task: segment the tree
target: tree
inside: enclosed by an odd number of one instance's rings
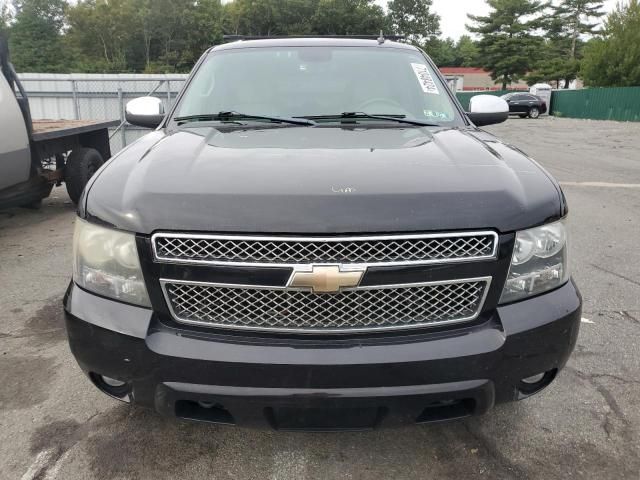
[[[462,35],[457,43],[451,38],[439,39],[441,38],[433,38],[429,39],[421,46],[429,55],[437,66],[450,66],[454,67],[465,66],[472,67],[478,65],[478,48],[475,42],[467,35]]]
[[[7,34],[9,30],[11,19],[12,21],[12,15],[9,6],[8,2],[0,0],[0,34]]]
[[[237,1],[233,1],[225,4],[223,8],[222,28],[225,33],[229,35],[240,35],[244,25],[245,7],[246,2]]]
[[[221,0],[14,0],[16,13],[14,20],[6,4],[9,0],[0,0],[0,30],[10,28],[13,52],[19,69],[52,72],[73,70],[91,72],[187,72],[206,48],[222,41],[222,34],[254,35],[377,35],[381,31],[407,34],[412,42],[427,49],[437,63],[444,65],[470,64],[476,56],[476,48],[470,37],[464,37],[456,44],[452,39],[438,39],[439,17],[432,10],[432,0],[394,0],[389,2],[389,15],[385,14],[379,0],[236,0],[222,4]]]
[[[224,5],[223,29],[226,34],[241,35],[340,35],[377,34],[382,30],[388,30],[388,22],[383,9],[372,0],[235,0]]]
[[[390,0],[387,6],[388,10],[388,14],[393,31],[398,34],[402,34],[406,36],[407,41],[419,45],[435,38],[440,34],[439,29],[440,18],[438,14],[431,12],[432,4],[432,0]]]
[[[131,0],[83,0],[68,9],[68,18],[69,28],[65,39],[69,48],[75,52],[77,67],[83,71],[92,72],[115,72],[140,71],[144,66],[143,53],[145,46],[144,39],[139,36],[140,29],[136,22],[136,7]]]
[[[380,31],[389,30],[388,20],[382,8],[371,0],[318,0],[315,13],[311,21],[311,33],[319,35],[338,35],[379,34]]]
[[[183,59],[180,65],[177,66],[178,71],[189,71],[193,65],[206,49],[213,45],[222,43],[224,11],[220,0],[199,0],[195,9],[188,9],[188,13],[186,16],[186,47],[183,52]]]
[[[474,24],[466,26],[469,31],[481,35],[481,39],[478,43],[480,65],[490,72],[493,80],[501,80],[503,90],[511,83],[520,79],[532,69],[538,56],[541,43],[541,37],[534,35],[541,25],[540,13],[544,8],[544,4],[538,0],[486,0],[492,11],[486,16],[467,15]]]
[[[603,2],[600,0],[561,0],[560,4],[556,7],[554,13],[562,27],[562,31],[569,37],[570,41],[569,60],[575,60],[579,57],[577,51],[580,35],[591,35],[595,34],[600,24],[599,20],[595,22],[590,22],[591,19],[598,19],[604,15],[603,9]]]
[[[555,84],[556,88],[561,88],[562,82],[566,85],[572,80],[576,78],[579,67],[578,62],[569,61],[559,56],[554,56],[552,48],[546,42],[543,51],[544,61],[542,61],[536,66],[535,70],[526,75],[526,80],[529,85],[533,85],[537,83],[543,82]]]
[[[222,40],[223,9],[220,0],[113,0],[82,0],[68,8],[68,31],[65,39],[68,49],[76,53],[76,67],[82,71],[117,72],[129,71],[155,73],[183,72],[188,71],[206,48]]]
[[[441,39],[434,37],[433,38],[427,39],[425,43],[421,46],[437,66],[458,66],[456,62],[457,56],[456,44],[452,38]]]
[[[144,72],[174,72],[179,70],[179,66],[183,63],[187,42],[187,38],[190,28],[189,21],[200,12],[200,5],[192,2],[169,0],[137,0],[138,4],[142,3],[144,8],[135,8],[135,22],[138,27],[138,31],[143,35],[145,43]],[[212,32],[215,25],[210,25]]]
[[[478,65],[479,50],[477,45],[469,35],[462,35],[456,44],[455,49],[456,51],[455,66],[474,67]]]
[[[42,71],[57,72],[65,72],[68,68],[68,59],[62,46],[62,30],[64,23],[64,10],[67,3],[63,0],[21,0],[14,2],[15,13],[14,22],[9,29],[10,36],[9,41],[12,54],[12,61],[18,71],[38,72]]]
[[[156,33],[153,40],[153,46],[151,50],[152,60],[149,65],[145,68],[145,72],[177,72],[188,71],[207,48],[222,41],[222,33],[223,11],[220,0],[200,0],[194,4],[172,0],[159,0],[172,4],[175,16],[173,20],[167,24],[167,20],[160,17],[153,23]]]
[[[246,35],[269,35],[282,34],[282,30],[279,27],[283,11],[287,8],[277,0],[236,0],[230,4],[230,8],[235,10],[241,14],[240,26],[241,30],[238,33]]]
[[[536,78],[545,81],[556,81],[557,86],[560,87],[560,81],[564,79],[564,88],[569,88],[570,82],[577,78],[580,68],[580,60],[582,56],[583,36],[595,34],[600,23],[597,19],[603,15],[602,8],[602,0],[560,0],[559,4],[552,6],[549,17],[545,21],[546,39],[543,58],[535,73],[529,76],[529,84]]]
[[[571,41],[565,30],[565,26],[562,18],[557,14],[556,9],[552,7],[549,15],[543,19],[544,40],[541,45],[540,56],[532,71],[527,74],[526,80],[529,85],[541,82],[554,83],[559,89],[563,80],[567,86],[571,80],[575,79],[579,70],[578,62],[568,59]]]
[[[636,0],[629,0],[629,5],[618,4],[616,8],[608,17],[605,23],[603,35],[588,42],[585,48],[581,72],[586,84],[590,86],[640,86],[640,2]]]

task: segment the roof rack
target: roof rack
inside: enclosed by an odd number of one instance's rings
[[[381,31],[379,35],[277,35],[267,36],[245,35],[223,35],[223,40],[227,42],[242,40],[258,40],[281,39],[310,39],[314,38],[335,39],[354,39],[377,40],[380,45],[386,41],[384,40],[396,41],[405,39],[405,35],[385,35]]]

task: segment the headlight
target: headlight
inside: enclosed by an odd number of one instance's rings
[[[77,218],[76,221],[73,245],[74,257],[73,277],[75,282],[84,289],[118,300],[146,307],[151,307],[140,266],[134,235],[127,233],[98,226]]]
[[[569,278],[567,255],[567,233],[564,220],[535,228],[517,232],[509,273],[501,296],[500,303],[506,303],[515,301],[553,289],[565,283]]]

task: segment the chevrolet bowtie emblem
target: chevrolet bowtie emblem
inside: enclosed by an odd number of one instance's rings
[[[334,293],[338,292],[343,288],[354,287],[358,286],[365,271],[364,269],[358,270],[343,271],[337,266],[314,266],[310,272],[304,271],[294,271],[291,279],[289,283],[289,287],[300,288],[308,288],[314,293]]]

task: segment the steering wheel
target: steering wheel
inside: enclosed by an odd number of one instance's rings
[[[359,105],[358,105],[356,110],[372,114],[403,114],[410,115],[411,113],[404,108],[401,104],[391,99],[381,97],[377,97],[365,101]],[[368,108],[375,105],[375,111],[369,111]],[[378,107],[382,105],[382,108]],[[390,111],[388,107],[391,107]]]

